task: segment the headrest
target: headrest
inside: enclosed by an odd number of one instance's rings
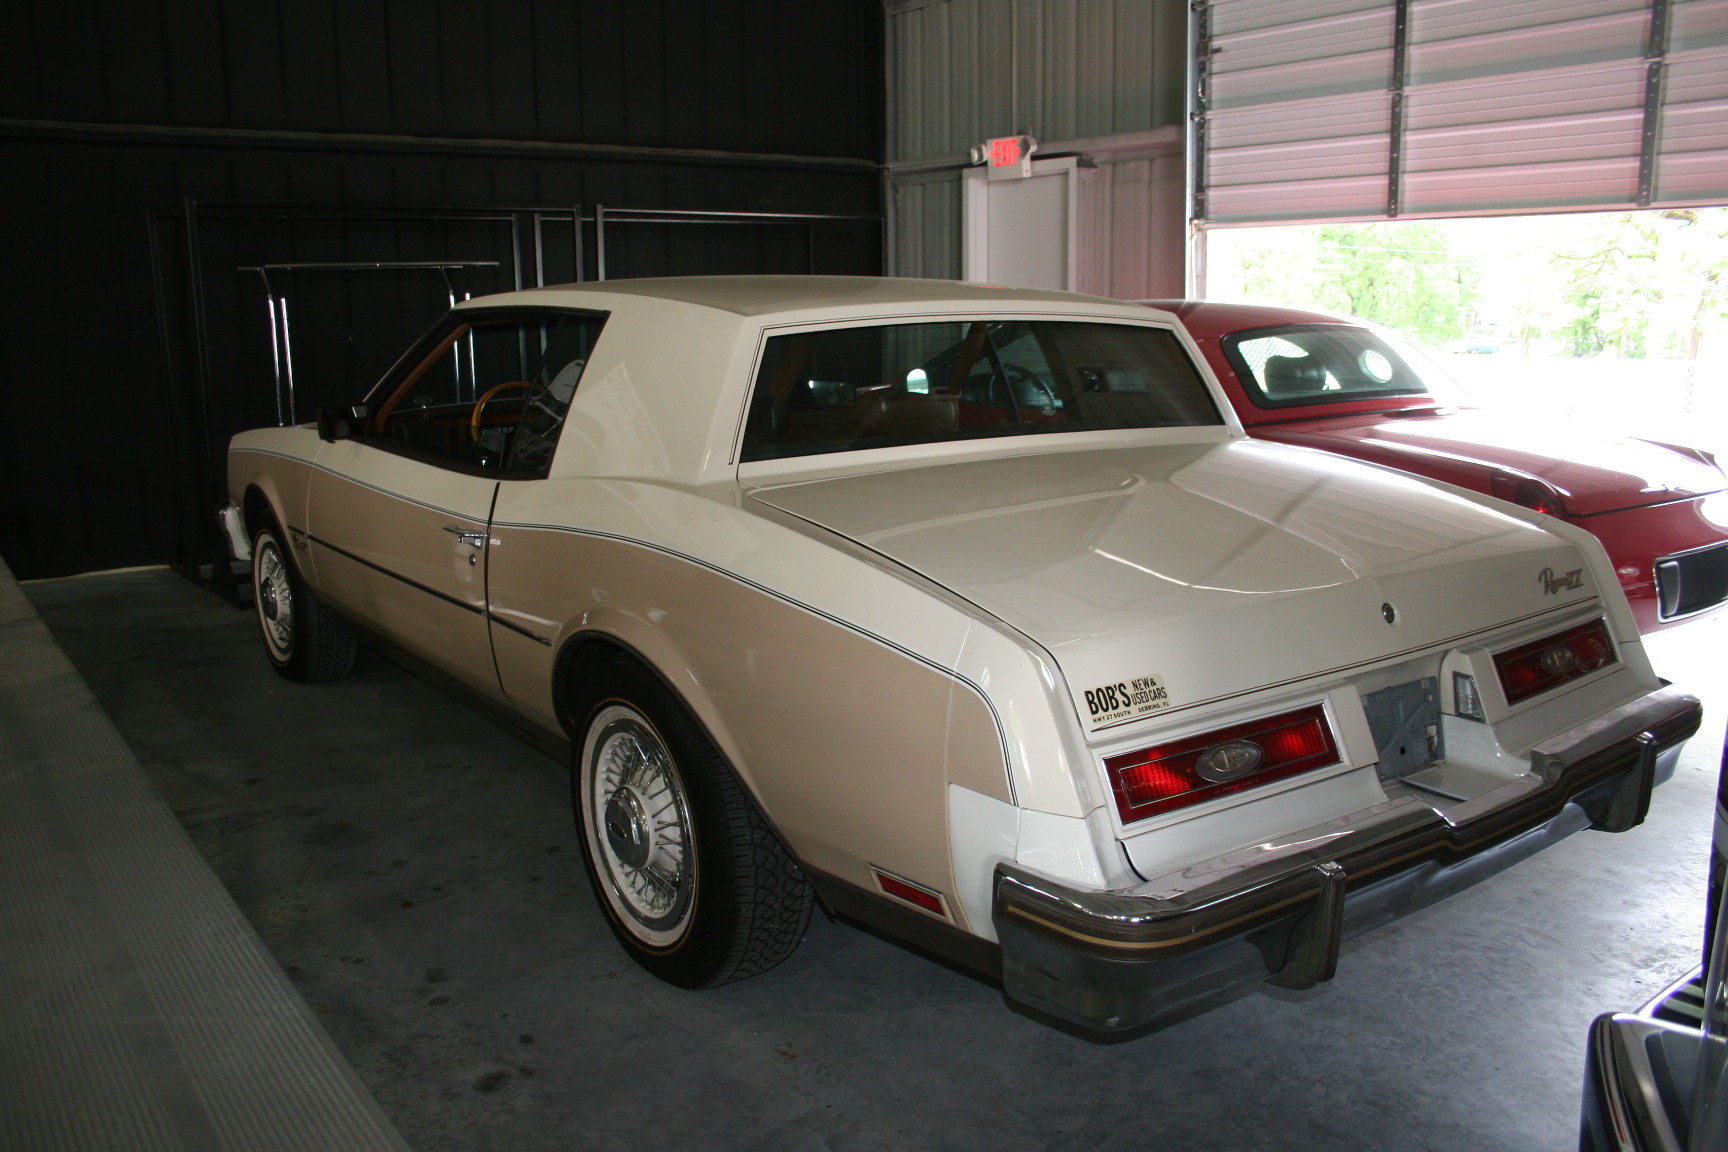
[[[1313,356],[1272,356],[1266,360],[1261,374],[1264,390],[1269,397],[1275,398],[1317,394],[1324,390],[1326,375],[1325,366]]]
[[[957,397],[899,393],[885,390],[860,399],[855,406],[854,413],[863,436],[905,438],[942,437],[954,431],[957,425]]]

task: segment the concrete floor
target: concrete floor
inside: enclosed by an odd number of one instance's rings
[[[859,930],[818,920],[794,958],[768,975],[717,991],[687,992],[658,983],[628,962],[607,933],[577,859],[564,771],[535,750],[371,653],[339,684],[300,688],[273,675],[259,650],[252,619],[169,572],[151,570],[31,585],[31,599],[230,892],[409,1143],[420,1152],[467,1149],[761,1152],[851,1152],[1187,1149],[1561,1150],[1574,1148],[1585,1026],[1597,1012],[1635,1007],[1697,961],[1711,808],[1728,694],[1715,621],[1656,637],[1657,669],[1707,699],[1707,722],[1641,828],[1619,836],[1585,832],[1475,889],[1347,946],[1336,981],[1302,994],[1265,989],[1163,1031],[1119,1044],[1093,1044],[1014,1013],[996,990]]]

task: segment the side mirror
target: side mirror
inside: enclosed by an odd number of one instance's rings
[[[363,431],[365,422],[370,416],[369,405],[362,404],[349,406],[328,406],[320,409],[317,418],[317,428],[320,439],[329,442],[356,437]]]

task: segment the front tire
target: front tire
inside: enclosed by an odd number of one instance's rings
[[[574,804],[590,880],[614,935],[639,965],[667,982],[686,988],[715,987],[763,973],[783,961],[802,939],[810,918],[814,896],[806,880],[705,734],[665,686],[633,660],[619,655],[588,677],[592,687],[577,704],[577,758],[573,780]]]
[[[255,612],[266,653],[274,669],[287,679],[304,684],[342,677],[352,669],[358,652],[357,638],[346,622],[322,604],[301,579],[285,547],[282,534],[272,519],[259,525],[252,536],[252,588]]]

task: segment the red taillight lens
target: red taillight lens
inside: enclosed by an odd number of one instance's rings
[[[1617,658],[1604,622],[1598,620],[1494,655],[1494,660],[1507,703],[1514,704],[1615,662]]]
[[[1105,759],[1105,765],[1124,824],[1247,789],[1339,761],[1337,747],[1321,706],[1317,705],[1158,746]],[[1238,777],[1218,779],[1235,770],[1232,765],[1247,765]]]
[[[1565,505],[1559,493],[1547,484],[1534,478],[1520,477],[1505,472],[1496,472],[1491,478],[1491,487],[1494,495],[1545,514],[1557,516],[1565,516]]]

